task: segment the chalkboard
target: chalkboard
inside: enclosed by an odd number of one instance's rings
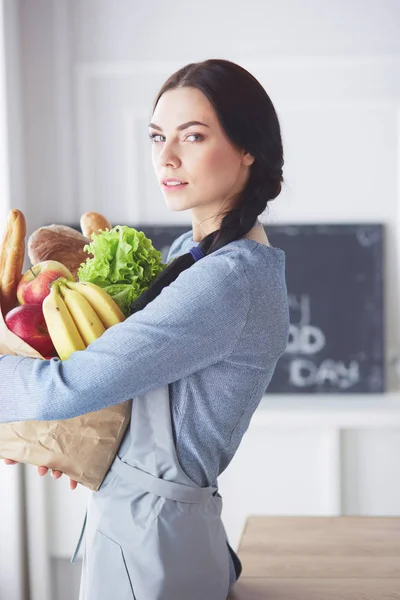
[[[288,347],[278,364],[267,393],[382,393],[385,387],[384,368],[383,281],[383,226],[379,224],[264,226],[272,245],[282,248],[286,254],[286,277],[290,310],[291,329]]]
[[[385,390],[383,325],[383,224],[372,224],[287,225],[263,225],[271,244],[285,251],[286,259],[286,278],[290,311],[290,334],[287,349],[280,359],[266,393],[303,394],[320,393],[324,394],[381,393]],[[165,262],[171,243],[182,234],[190,230],[191,226],[153,226],[136,224],[131,226],[142,231],[152,240],[154,247],[160,251]]]

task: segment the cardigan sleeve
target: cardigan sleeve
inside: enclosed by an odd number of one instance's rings
[[[222,253],[205,257],[183,272],[150,303],[142,310],[135,313],[122,322],[109,328],[83,351],[76,351],[67,360],[61,361],[58,357],[46,360],[14,356],[0,356],[0,379],[1,383],[0,422],[28,420],[57,420],[70,418],[107,407],[138,396],[153,388],[171,383],[228,357],[232,353],[245,325],[250,304],[250,284],[241,261],[229,259],[229,253]]]

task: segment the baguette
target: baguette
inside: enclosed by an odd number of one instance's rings
[[[26,220],[22,212],[17,209],[11,209],[8,214],[6,229],[3,238],[0,253],[0,280],[1,302],[1,310],[4,317],[17,303],[17,288],[22,275],[25,253]]]
[[[82,232],[84,236],[91,239],[92,233],[97,233],[102,230],[104,231],[107,227],[110,231],[112,227],[110,223],[103,215],[95,212],[87,212],[82,215],[80,221],[80,225]]]

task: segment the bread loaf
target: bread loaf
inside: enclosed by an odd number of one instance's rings
[[[48,226],[43,226],[32,233],[28,240],[28,255],[30,260],[33,265],[46,260],[55,260],[60,262],[68,268],[76,279],[79,266],[92,256],[83,250],[84,246],[90,243],[89,239],[73,228],[63,225],[52,224]]]
[[[102,215],[98,213],[94,212],[87,212],[82,215],[80,221],[80,225],[83,235],[91,239],[91,235],[93,232],[97,233],[101,230],[105,230],[107,227],[111,231],[111,225],[107,219]]]
[[[17,298],[16,294],[18,285],[21,278],[25,255],[26,220],[22,212],[17,209],[13,209],[9,211],[5,232],[0,250],[0,276],[1,310],[4,317],[17,303]]]

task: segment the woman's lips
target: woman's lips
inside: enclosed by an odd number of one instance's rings
[[[162,183],[163,189],[170,191],[175,191],[180,190],[187,186],[188,184],[189,183],[185,183],[176,185],[167,185],[163,183],[163,185]]]

